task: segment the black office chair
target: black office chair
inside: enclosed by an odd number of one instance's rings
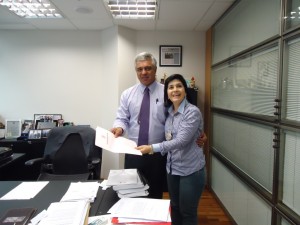
[[[66,126],[64,127],[56,127],[51,130],[48,135],[43,158],[32,159],[26,162],[25,165],[30,166],[40,163],[41,165],[41,171],[38,180],[86,180],[91,179],[95,180],[100,179],[102,158],[102,149],[96,146],[95,145],[95,130],[87,126]]]

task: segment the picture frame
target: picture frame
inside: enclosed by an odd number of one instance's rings
[[[162,67],[181,67],[182,65],[182,46],[180,45],[160,45],[159,48],[159,65]]]
[[[22,134],[28,134],[29,132],[29,130],[33,129],[33,120],[24,120],[22,124],[21,133]]]
[[[22,123],[21,119],[7,119],[5,123],[5,139],[10,139],[17,138],[21,136],[21,131]]]
[[[42,130],[36,129],[34,130],[30,130],[28,134],[28,139],[31,140],[41,139],[42,137]]]
[[[58,124],[58,120],[62,119],[62,114],[34,114],[34,129],[50,129],[57,126]]]
[[[48,137],[48,133],[49,133],[51,129],[43,129],[41,134],[41,138],[47,138]]]

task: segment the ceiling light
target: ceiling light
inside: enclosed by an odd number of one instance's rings
[[[105,0],[106,3],[110,11],[115,19],[155,19],[157,12],[157,0]]]
[[[28,18],[62,18],[62,16],[57,10],[51,3],[49,0],[0,0],[0,5],[6,6],[7,8],[16,14],[21,17]]]

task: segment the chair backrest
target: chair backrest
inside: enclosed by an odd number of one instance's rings
[[[67,136],[65,140],[61,146],[57,151],[54,156],[52,164],[53,164],[53,173],[56,174],[74,174],[87,173],[88,171],[88,160],[84,150],[83,142],[81,137],[80,134],[76,133],[72,133]]]
[[[52,128],[48,135],[48,136],[44,153],[45,164],[51,165],[53,174],[66,174],[64,175],[85,173],[89,172],[89,163],[94,156],[95,158],[95,131],[93,128],[82,126],[67,126],[65,127],[58,127]]]

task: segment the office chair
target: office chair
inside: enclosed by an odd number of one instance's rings
[[[25,165],[29,166],[36,165],[38,162],[41,166],[40,173],[38,180],[77,180],[100,179],[102,156],[102,149],[96,146],[95,145],[95,130],[87,126],[67,126],[63,127],[58,127],[52,128],[48,135],[43,158],[32,159],[26,162]]]

